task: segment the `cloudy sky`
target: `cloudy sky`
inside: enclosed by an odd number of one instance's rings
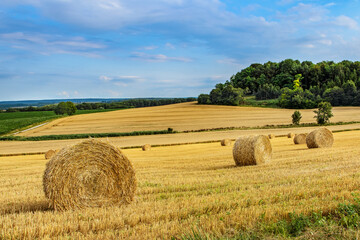
[[[302,1],[292,0],[265,1],[247,0],[0,0],[0,100],[75,98],[99,97],[104,98],[145,97],[186,97],[208,92],[216,83],[225,81],[238,71],[254,62],[280,61],[289,58],[317,62],[327,60],[340,61],[345,59],[355,61],[360,60],[360,33],[359,18],[360,4],[359,0],[338,1],[306,0]]]

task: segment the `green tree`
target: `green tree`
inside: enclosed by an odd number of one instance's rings
[[[261,86],[260,86],[258,90],[255,95],[256,96],[256,100],[273,99],[278,98],[281,94],[281,92],[280,87],[272,85],[273,84],[265,84]]]
[[[72,115],[75,114],[75,113],[77,109],[74,103],[70,101],[66,102],[66,112],[68,115]]]
[[[301,87],[301,83],[300,81],[302,78],[302,74],[298,74],[296,75],[295,76],[295,80],[293,82],[293,89],[299,89]]]
[[[282,88],[286,87],[291,88],[293,86],[294,76],[288,73],[281,73],[277,75],[272,79],[273,84]]]
[[[209,94],[200,94],[198,97],[198,103],[201,104],[209,104],[211,103]]]
[[[282,88],[282,93],[279,102],[279,106],[282,107],[286,108],[305,109],[312,108],[316,107],[316,103],[317,101],[316,96],[309,91],[310,90],[305,90],[305,91],[300,87],[296,89]]]
[[[221,104],[221,98],[222,90],[219,88],[214,88],[210,93],[209,97],[210,97],[211,104]]]
[[[329,122],[330,122],[330,118],[333,117],[332,108],[331,104],[328,102],[320,102],[318,106],[318,110],[316,110],[313,112],[317,115],[313,118],[316,118],[318,124],[325,124]]]
[[[357,88],[354,82],[350,80],[346,82],[342,85],[342,88],[344,91],[343,105],[353,105],[354,98],[356,97],[357,93]]]
[[[243,95],[243,90],[240,88],[235,88],[231,85],[226,85],[222,91],[221,98],[221,104],[227,105],[231,105],[236,106],[244,102]]]
[[[324,99],[329,102],[334,106],[339,106],[343,104],[343,102],[345,95],[344,91],[342,88],[335,86],[335,87],[327,89],[324,91],[323,96]]]
[[[296,125],[299,125],[300,123],[300,119],[301,121],[302,116],[300,112],[301,111],[294,111],[294,113],[292,115],[292,123]]]
[[[54,110],[55,114],[60,115],[68,114],[69,115],[73,115],[76,111],[77,110],[75,104],[69,101],[67,102],[61,102],[56,106]]]
[[[54,111],[56,115],[64,115],[67,111],[67,104],[65,102],[61,102],[55,107]]]

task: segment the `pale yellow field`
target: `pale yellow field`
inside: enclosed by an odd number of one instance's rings
[[[58,119],[48,124],[38,128],[18,134],[22,136],[35,136],[65,134],[92,133],[129,132],[147,130],[165,130],[172,128],[177,131],[192,130],[225,127],[238,127],[245,126],[249,127],[269,125],[287,124],[291,124],[291,116],[295,110],[287,109],[277,109],[249,107],[198,105],[195,103],[182,103],[164,106],[132,109],[109,112],[80,115]],[[334,116],[331,120],[335,122],[341,121],[345,122],[352,121],[360,121],[360,107],[335,107],[333,110]],[[301,110],[303,118],[300,122],[315,122],[313,110]]]
[[[288,212],[307,213],[313,210],[329,211],[346,200],[352,200],[351,193],[359,193],[360,169],[360,131],[334,133],[335,141],[333,148],[327,149],[307,149],[305,145],[294,145],[291,139],[283,137],[271,140],[273,147],[273,159],[271,163],[261,166],[235,167],[232,158],[232,147],[221,147],[219,143],[186,145],[154,148],[146,153],[138,149],[123,150],[135,167],[138,180],[138,189],[135,201],[127,206],[98,209],[88,209],[80,211],[56,212],[50,209],[42,191],[42,175],[46,161],[40,156],[0,157],[0,239],[33,239],[38,238],[75,239],[168,239],[172,236],[178,236],[197,227],[216,236],[231,236],[239,230],[254,226],[262,214],[266,220],[274,220],[286,217]]]
[[[158,145],[162,145],[182,143],[191,143],[211,141],[219,141],[225,138],[235,139],[242,135],[252,135],[261,134],[265,135],[272,134],[279,136],[280,135],[286,135],[290,132],[295,133],[308,133],[319,127],[303,127],[301,128],[291,128],[269,129],[236,130],[202,132],[170,134],[154,135],[134,136],[120,137],[106,138],[102,138],[102,140],[107,141],[121,148],[125,147],[140,146],[145,144]],[[0,154],[9,154],[30,153],[45,152],[51,149],[59,149],[69,145],[75,144],[81,141],[81,139],[74,139],[70,140],[62,140],[40,141],[0,141]],[[347,125],[326,126],[332,131],[343,130],[360,129],[360,124],[351,124]]]

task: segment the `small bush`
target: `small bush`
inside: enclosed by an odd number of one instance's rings
[[[292,123],[296,125],[299,125],[300,123],[300,121],[302,117],[300,112],[298,111],[294,111],[294,113],[292,115]]]
[[[313,112],[317,115],[315,117],[318,124],[325,124],[330,122],[330,118],[333,117],[332,108],[331,104],[328,102],[320,102],[318,106],[318,110],[316,110]]]

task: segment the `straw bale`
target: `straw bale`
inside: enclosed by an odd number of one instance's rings
[[[287,137],[290,138],[292,138],[296,135],[293,133],[288,133]]]
[[[308,134],[308,135],[306,138],[306,143],[309,149],[310,148],[321,148],[332,147],[334,140],[333,134],[332,133],[329,129],[325,128],[320,128],[318,129],[317,129]]]
[[[307,134],[303,133],[301,134],[296,134],[296,135],[293,140],[295,144],[305,144],[306,142],[306,140]]]
[[[108,143],[93,139],[89,139],[70,147],[63,148],[47,163],[43,178],[43,184],[45,195],[49,200],[50,206],[57,210],[61,210],[80,209],[88,207],[98,207],[127,204],[133,200],[136,187],[136,183],[135,172],[131,163],[123,153],[116,147]]]
[[[235,162],[237,166],[258,165],[270,162],[272,155],[272,147],[270,141],[268,137],[263,135],[258,135],[256,136],[242,136],[237,139],[234,145],[233,150],[233,157]]]
[[[224,139],[222,140],[221,141],[221,146],[227,146],[231,145],[231,140],[229,139]]]
[[[273,134],[269,134],[268,137],[270,139],[274,139],[275,137],[275,135]]]
[[[142,146],[142,150],[144,151],[148,151],[151,150],[151,145],[150,144],[146,144]]]

